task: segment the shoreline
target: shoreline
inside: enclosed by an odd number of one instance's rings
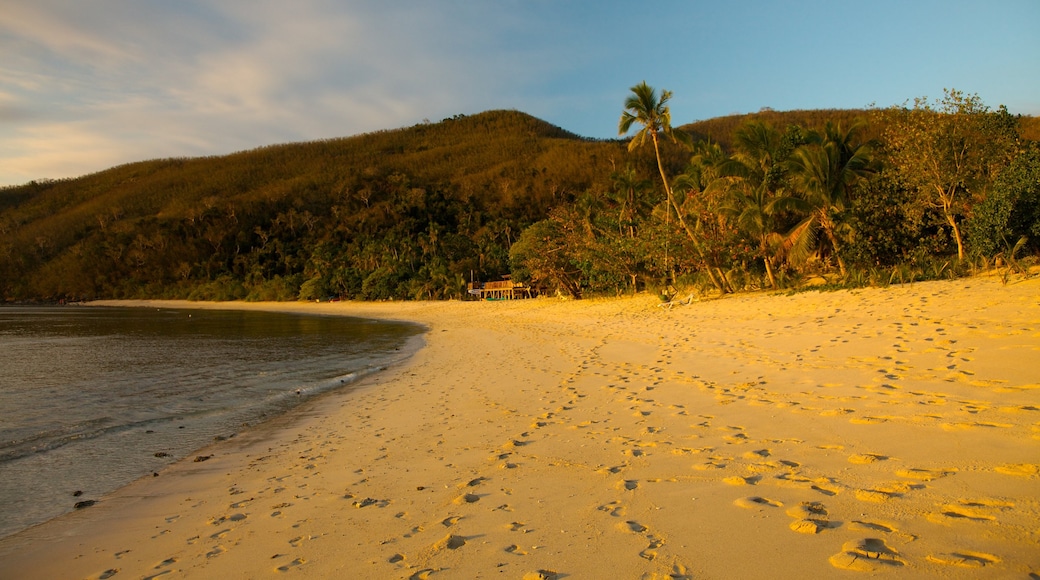
[[[521,577],[554,570],[561,577],[724,577],[834,575],[836,570],[886,570],[905,577],[1002,577],[1040,573],[1040,510],[1037,448],[1040,444],[1040,280],[1029,280],[1005,287],[992,279],[978,278],[891,288],[792,295],[754,294],[662,310],[654,296],[567,302],[545,299],[509,302],[381,303],[195,303],[175,301],[103,301],[112,305],[230,308],[353,316],[423,324],[425,345],[401,363],[204,449],[215,456],[202,464],[184,460],[108,496],[95,505],[0,540],[0,577],[149,577],[172,572],[191,577],[247,578],[287,572],[319,577],[400,578]]]

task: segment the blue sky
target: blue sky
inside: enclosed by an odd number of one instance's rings
[[[978,94],[988,106],[1006,105],[1012,113],[1040,115],[1040,0],[882,0],[870,2],[818,1],[697,0],[644,3],[603,0],[210,0],[0,0],[0,185],[21,184],[33,179],[73,177],[129,162],[162,157],[217,155],[271,144],[345,136],[493,109],[519,109],[586,137],[613,138],[627,89],[641,81],[672,91],[673,124],[770,107],[777,110],[890,106],[921,96],[941,97],[945,87]]]

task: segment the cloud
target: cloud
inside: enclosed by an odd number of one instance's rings
[[[466,2],[455,0],[244,0],[155,2],[34,0],[0,0],[0,186],[34,178],[74,176],[131,161],[159,157],[221,154],[276,143],[345,136],[497,108],[519,109],[581,134],[611,138],[628,87],[642,80],[674,91],[673,115],[678,123],[762,108],[857,107],[875,101],[884,105],[940,90],[944,82],[982,95],[988,103],[1036,107],[1036,79],[1013,72],[1026,69],[1040,51],[1022,13],[1036,14],[1037,8],[1019,9],[1017,18],[981,13],[962,18],[950,10],[939,21],[921,6],[905,24],[873,21],[853,7],[824,11],[665,1],[653,11],[638,11],[622,4],[585,1],[513,0]],[[947,41],[949,25],[981,33],[989,29],[987,17],[1011,28],[998,36],[958,42],[959,52],[932,50]]]
[[[132,4],[101,1],[69,8],[52,2],[32,3],[11,12],[0,40],[0,51],[17,44],[22,58],[0,69],[0,129],[9,139],[0,176],[0,183],[15,183],[31,177],[76,175],[126,161],[159,156],[223,153],[278,142],[341,136],[411,124],[423,119],[493,108],[518,107],[526,85],[557,66],[548,46],[525,46],[523,33],[533,27],[523,14],[492,14],[481,6],[417,2],[389,6],[380,2],[224,2],[212,7],[189,3]]]

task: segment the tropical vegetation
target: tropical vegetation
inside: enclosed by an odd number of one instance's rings
[[[0,295],[5,301],[155,298],[278,300],[346,298],[368,300],[465,298],[467,282],[510,276],[544,291],[572,297],[652,291],[668,297],[684,286],[715,294],[761,288],[794,289],[811,284],[851,286],[961,275],[992,267],[1025,272],[1024,263],[1040,252],[1040,151],[1037,119],[988,108],[978,97],[951,90],[934,102],[921,98],[901,106],[854,111],[771,111],[674,126],[668,104],[672,94],[642,82],[621,102],[620,137],[637,130],[631,139],[589,140],[516,111],[495,111],[336,140],[272,146],[221,157],[153,160],[125,165],[82,177],[0,188]]]

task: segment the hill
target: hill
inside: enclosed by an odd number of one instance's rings
[[[6,300],[112,297],[289,298],[309,279],[325,277],[317,293],[371,298],[444,296],[470,273],[492,279],[508,272],[508,248],[521,229],[544,216],[549,208],[588,188],[606,187],[613,165],[634,161],[621,142],[592,142],[517,111],[494,111],[410,127],[326,141],[271,146],[220,157],[154,160],[128,164],[78,178],[0,189],[0,291]],[[405,280],[434,278],[441,285],[409,286]]]
[[[492,111],[404,128],[324,141],[269,146],[224,156],[153,160],[127,164],[82,177],[0,189],[0,296],[4,301],[110,298],[165,298],[279,300],[338,296],[363,299],[461,298],[470,279],[493,280],[510,272],[509,250],[525,228],[546,218],[554,208],[573,208],[614,190],[614,178],[630,168],[656,188],[657,164],[649,148],[629,154],[624,140],[591,141],[518,111]],[[782,130],[788,126],[819,127],[831,120],[847,127],[870,116],[867,110],[765,111],[700,121],[680,127],[697,139],[711,139],[728,149],[734,129],[750,119],[763,120]],[[690,153],[666,142],[663,153],[666,168],[672,176],[684,169]],[[1020,121],[1025,138],[1040,129],[1034,118]],[[866,137],[877,136],[880,127],[869,127]]]
[[[732,148],[732,137],[737,128],[749,121],[759,121],[767,123],[781,131],[792,125],[810,128],[821,128],[828,122],[837,123],[847,128],[858,122],[869,123],[871,111],[864,109],[839,109],[776,111],[769,109],[764,109],[756,113],[738,114],[692,122],[679,127],[691,135],[694,140],[709,139],[720,144],[726,151]],[[865,137],[872,140],[880,135],[880,129],[868,131]]]

